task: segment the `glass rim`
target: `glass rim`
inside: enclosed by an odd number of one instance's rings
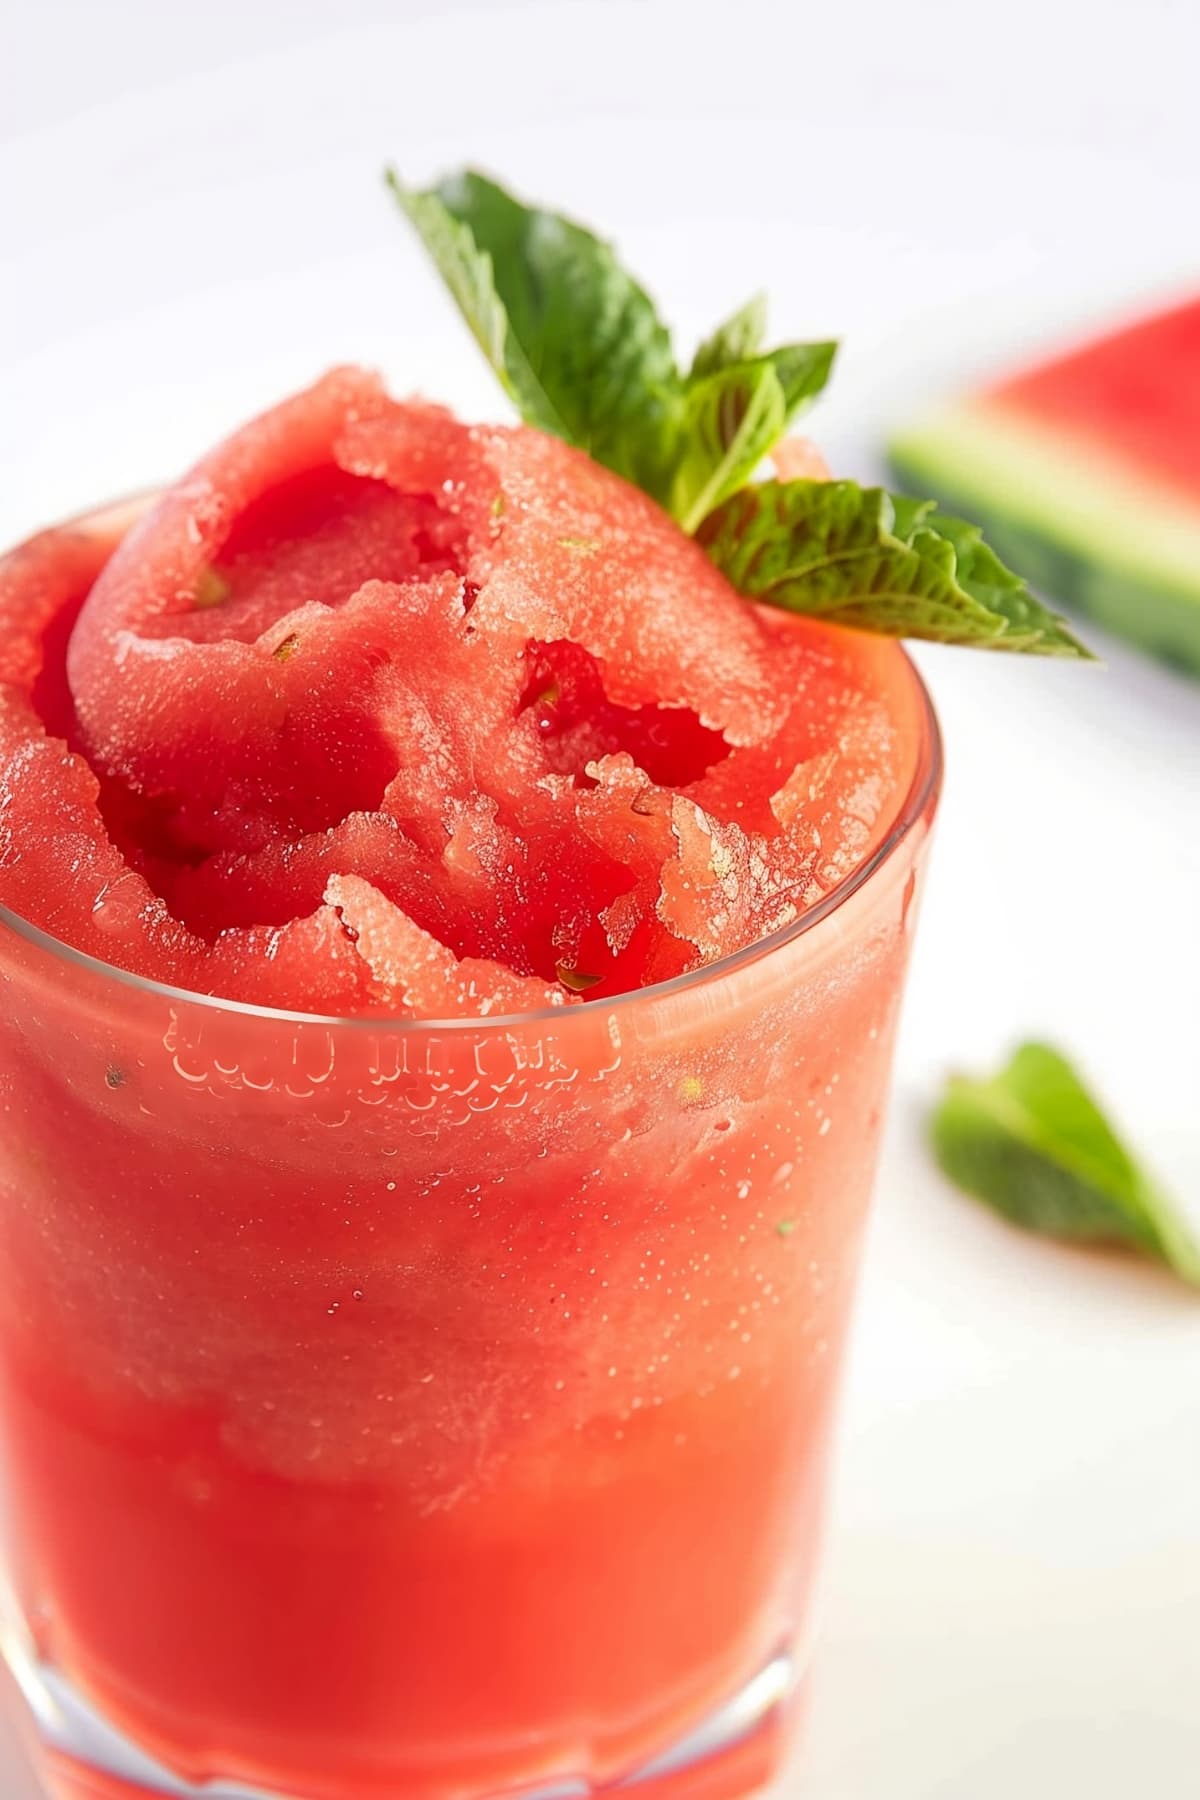
[[[626,990],[603,1001],[545,1007],[505,1014],[459,1016],[446,1019],[413,1019],[378,1013],[343,1016],[272,1007],[178,987],[120,967],[70,945],[0,903],[0,921],[21,938],[59,960],[102,980],[159,997],[170,1004],[207,1007],[219,1013],[251,1017],[293,1026],[305,1025],[347,1031],[418,1033],[515,1029],[594,1014],[618,1013],[640,1002],[650,1004],[721,980],[790,945],[824,922],[872,880],[903,844],[940,791],[944,765],[943,742],[938,718],[926,683],[907,649],[896,643],[920,701],[921,746],[912,782],[891,826],[870,856],[815,904],[787,924],[737,950],[663,981]]]

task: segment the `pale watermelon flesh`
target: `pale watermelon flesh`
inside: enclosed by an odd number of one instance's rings
[[[1051,598],[1086,613],[1164,659],[1200,676],[1200,298],[1129,325],[1015,376],[939,408],[892,439],[889,456],[901,484],[981,521],[995,547]]]
[[[394,403],[371,374],[340,369],[230,437],[136,519],[109,513],[35,538],[0,563],[0,903],[73,946],[137,973],[197,991],[303,1011],[440,1017],[580,1003],[681,974],[791,922],[868,858],[896,818],[912,779],[922,728],[917,686],[896,644],[753,608],[650,499],[558,441],[528,429],[468,428],[432,405]]]

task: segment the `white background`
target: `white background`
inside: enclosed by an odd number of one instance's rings
[[[497,400],[378,182],[385,156],[418,179],[468,157],[615,234],[687,341],[761,284],[770,288],[779,335],[842,334],[843,363],[812,427],[845,473],[871,473],[882,428],[926,395],[1132,301],[1200,285],[1200,17],[1191,1],[1025,0],[840,4],[419,4],[128,0],[26,7],[3,0],[0,96],[0,540],[176,470],[233,422],[342,358],[380,364],[400,391],[417,387],[479,413]],[[822,1653],[803,1761],[784,1791],[814,1800],[1186,1799],[1200,1791],[1200,1301],[1155,1272],[1026,1241],[947,1192],[921,1148],[920,1115],[947,1064],[986,1065],[1022,1034],[1047,1034],[1079,1056],[1163,1177],[1200,1213],[1200,833],[1200,689],[1106,642],[1106,672],[934,651],[922,656],[948,733],[950,776],[903,1041],[894,1114],[849,1386]],[[27,1800],[15,1759],[0,1792]]]

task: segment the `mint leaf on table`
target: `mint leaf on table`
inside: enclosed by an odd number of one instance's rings
[[[754,301],[722,326],[701,350],[690,375],[679,372],[668,333],[645,290],[621,267],[611,247],[581,226],[552,211],[527,206],[477,171],[461,171],[425,191],[410,190],[389,170],[389,186],[429,252],[493,368],[525,421],[561,437],[652,494],[688,528],[751,475],[803,404],[825,384],[835,346],[794,344],[759,355],[765,324],[764,302]]]
[[[939,1164],[952,1181],[1020,1226],[1049,1236],[1079,1243],[1125,1246],[1163,1262],[1189,1283],[1200,1286],[1200,1245],[1172,1203],[1123,1145],[1072,1067],[1057,1051],[1041,1043],[1026,1043],[1015,1052],[1007,1066],[991,1079],[953,1077],[931,1119],[931,1140]]]
[[[898,636],[1086,659],[1090,654],[983,543],[977,528],[938,512],[933,502],[898,497],[848,481],[769,481],[743,488],[703,520],[695,536],[740,593],[788,610],[821,617],[838,624]]]

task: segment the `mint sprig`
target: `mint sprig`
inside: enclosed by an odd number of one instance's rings
[[[1187,1282],[1200,1286],[1200,1245],[1175,1206],[1125,1147],[1065,1057],[1044,1043],[1026,1043],[991,1079],[953,1077],[931,1119],[931,1139],[939,1164],[953,1182],[1017,1224],[1038,1233],[1077,1243],[1124,1246],[1165,1263]]]
[[[825,384],[836,348],[832,343],[792,344],[764,354],[765,304],[755,300],[718,330],[685,375],[677,365],[669,336],[645,290],[620,266],[612,248],[580,225],[554,212],[525,205],[478,171],[460,171],[427,190],[411,190],[389,169],[387,183],[433,259],[488,360],[525,421],[563,438],[650,493],[689,529],[751,475],[803,405]]]
[[[711,558],[741,593],[788,610],[821,617],[845,626],[943,642],[1072,657],[1089,657],[1058,616],[1046,609],[984,543],[977,528],[936,511],[935,503],[916,501],[850,481],[765,481],[742,489],[703,520],[696,536]]]
[[[935,505],[848,483],[776,482],[746,486],[794,419],[827,383],[837,346],[831,342],[793,343],[765,352],[766,302],[758,294],[702,342],[686,373],[676,362],[669,334],[647,292],[622,268],[611,246],[563,215],[527,205],[475,170],[459,171],[426,190],[410,189],[389,169],[388,185],[435,263],[489,362],[524,420],[571,443],[646,491],[698,540],[741,593],[764,602],[889,635],[1073,657],[1090,654],[983,542],[977,528],[938,512]]]

